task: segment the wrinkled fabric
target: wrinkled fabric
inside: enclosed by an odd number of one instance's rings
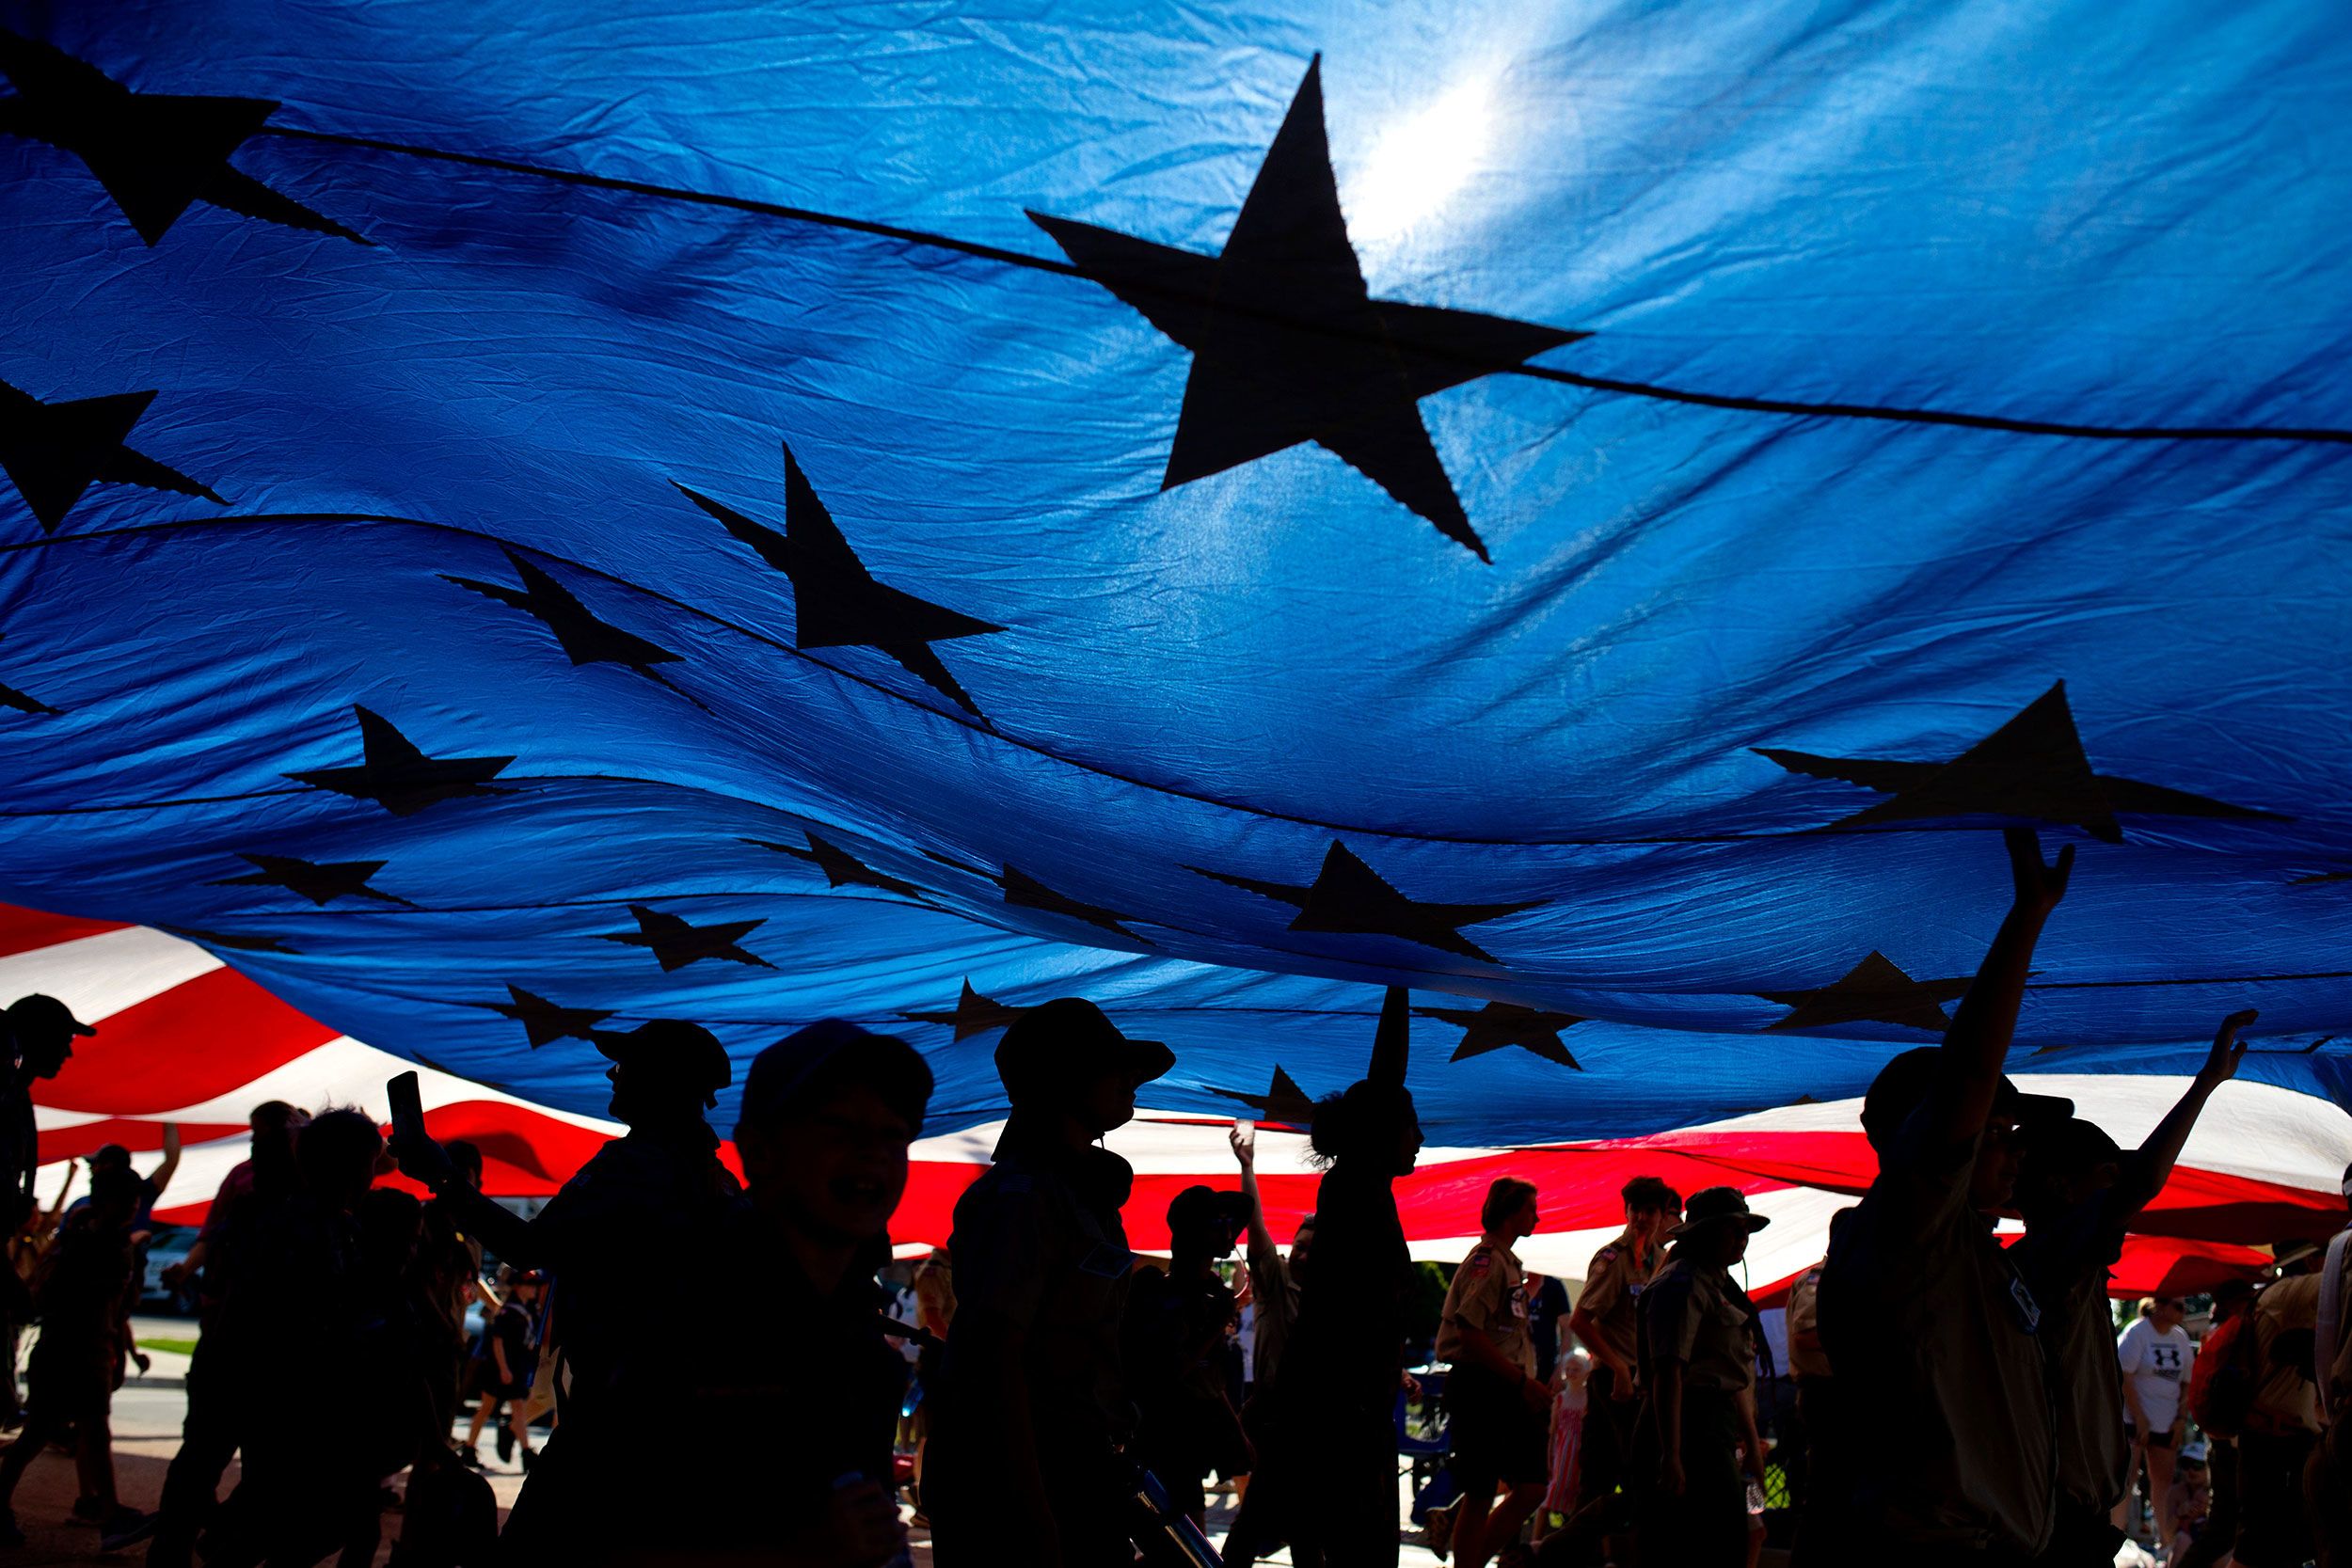
[[[1568,6],[603,8],[573,16],[504,0],[294,8],[218,0],[58,6],[0,3],[0,206],[12,277],[0,310],[0,896],[188,935],[333,1029],[569,1113],[601,1113],[603,1063],[581,1031],[691,1017],[737,1056],[826,1014],[904,1031],[933,1061],[940,1131],[1001,1115],[977,1000],[1002,1010],[1080,990],[1179,1055],[1158,1104],[1229,1116],[1281,1065],[1311,1094],[1359,1072],[1382,983],[1415,988],[1414,1090],[1433,1141],[1467,1146],[1635,1133],[1859,1093],[1881,1061],[1942,1027],[2009,895],[1994,827],[2026,820],[2085,850],[2026,998],[2018,1054],[2067,1072],[2186,1073],[2221,1013],[2263,1009],[2246,1076],[2352,1103],[2342,1042],[2352,902],[2343,560],[2351,524],[2351,43],[2331,8]]]

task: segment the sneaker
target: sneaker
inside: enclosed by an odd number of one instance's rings
[[[144,1541],[154,1533],[161,1522],[160,1512],[143,1512],[126,1507],[119,1507],[106,1518],[100,1543],[101,1553],[112,1553]]]
[[[1457,1497],[1454,1503],[1425,1511],[1424,1527],[1427,1549],[1442,1561],[1449,1558],[1454,1531],[1457,1519],[1461,1499]]]
[[[532,1471],[534,1456],[534,1450],[527,1448],[521,1450],[520,1458],[521,1469],[527,1475]]]
[[[516,1444],[511,1425],[501,1422],[497,1429],[495,1442],[496,1450],[501,1465],[513,1463]]]
[[[70,1518],[76,1523],[98,1526],[106,1515],[106,1507],[97,1496],[86,1495],[76,1498],[70,1511]]]
[[[458,1463],[466,1467],[478,1470],[483,1467],[476,1446],[470,1443],[460,1445],[457,1453]]]

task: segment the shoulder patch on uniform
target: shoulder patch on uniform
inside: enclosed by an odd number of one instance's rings
[[[1466,1262],[1466,1269],[1474,1274],[1483,1274],[1491,1270],[1494,1262],[1493,1253],[1484,1248],[1474,1250]]]
[[[1592,1263],[1597,1266],[1613,1260],[1618,1254],[1619,1248],[1613,1244],[1603,1246],[1595,1256]]]

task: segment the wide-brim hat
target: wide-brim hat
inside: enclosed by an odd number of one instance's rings
[[[1682,1222],[1666,1233],[1670,1239],[1683,1238],[1705,1226],[1733,1224],[1752,1233],[1772,1224],[1770,1217],[1752,1213],[1743,1194],[1726,1185],[1700,1190],[1688,1200]]]
[[[1017,1101],[1038,1090],[1082,1084],[1117,1071],[1137,1085],[1164,1075],[1175,1066],[1174,1053],[1162,1042],[1127,1037],[1095,1004],[1079,997],[1064,997],[1026,1009],[1007,1029],[994,1053],[994,1064],[1009,1095]]]

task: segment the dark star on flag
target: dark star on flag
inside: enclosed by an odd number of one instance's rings
[[[590,1039],[596,1024],[613,1015],[612,1010],[563,1006],[509,982],[507,988],[512,999],[510,1003],[473,1004],[524,1024],[530,1048],[535,1049],[563,1037]]]
[[[381,860],[337,863],[315,863],[293,857],[242,852],[239,857],[258,868],[255,873],[221,879],[212,885],[282,887],[322,908],[337,898],[355,896],[414,909],[412,901],[371,888],[367,882],[389,863]]]
[[[93,483],[127,483],[197,497],[223,505],[222,498],[208,487],[123,444],[157,393],[151,390],[47,403],[0,381],[0,465],[46,533],[53,533]]]
[[[2137,781],[2093,773],[2060,681],[1993,733],[1948,762],[1917,762],[1867,758],[1836,758],[1772,748],[1756,748],[1757,752],[1791,772],[1851,783],[1891,798],[1828,826],[1830,832],[1899,821],[1987,816],[2076,827],[2107,843],[2123,842],[2117,814],[2289,820],[2281,816]]]
[[[675,692],[679,689],[651,666],[679,660],[681,657],[597,617],[552,576],[509,548],[503,552],[523,582],[519,589],[450,574],[439,574],[444,579],[523,611],[545,624],[575,667],[604,661],[624,666]]]
[[[1005,628],[946,608],[875,580],[850,546],[786,444],[786,530],[781,533],[681,483],[680,492],[792,582],[795,610],[794,645],[803,649],[863,645],[880,651],[977,718],[986,718],[930,645],[934,642],[999,632]]]
[[[201,928],[165,925],[162,929],[189,941],[210,947],[233,951],[294,956],[297,950],[285,946],[278,938],[262,935],[226,933]]]
[[[1312,1123],[1315,1103],[1278,1063],[1274,1068],[1270,1085],[1263,1094],[1255,1094],[1212,1086],[1210,1092],[1245,1103],[1257,1113],[1257,1119],[1287,1126],[1304,1126]]]
[[[2290,885],[2314,885],[2352,880],[2352,870],[2332,870],[2325,872],[2313,873],[2294,878]]]
[[[505,790],[490,787],[487,783],[516,760],[513,756],[469,756],[439,758],[428,756],[386,720],[364,705],[353,706],[361,729],[364,760],[360,765],[302,771],[284,775],[295,781],[358,799],[374,800],[398,816],[411,816],[441,801],[467,796],[504,794]]]
[[[999,1003],[977,992],[967,976],[963,981],[958,1001],[952,1012],[902,1012],[899,1016],[906,1021],[949,1026],[952,1030],[952,1038],[958,1042],[976,1035],[1008,1026],[1025,1012],[1026,1008]]]
[[[29,714],[56,716],[63,711],[40,701],[12,687],[0,682],[0,705]]]
[[[832,888],[857,886],[870,887],[930,903],[927,891],[910,882],[871,868],[843,849],[811,831],[803,829],[807,848],[757,838],[744,840],[748,843],[818,865]]]
[[[1418,401],[1591,335],[1470,312],[1371,298],[1346,230],[1329,158],[1318,56],[1298,89],[1219,255],[1212,257],[1064,218],[1029,213],[1087,277],[1109,290],[1194,356],[1162,487],[1170,488],[1311,440],[1361,472],[1399,502],[1486,561],[1489,553],[1466,515],[1420,414]]]
[[[665,974],[704,959],[721,959],[771,970],[774,965],[738,945],[740,939],[766,922],[762,920],[718,922],[697,927],[681,917],[632,903],[628,908],[640,929],[634,932],[603,935],[598,939],[651,950]]]
[[[1581,1016],[1545,1010],[1491,1000],[1480,1010],[1420,1007],[1413,1010],[1419,1016],[1440,1020],[1464,1029],[1463,1037],[1450,1060],[1456,1062],[1515,1046],[1568,1068],[1582,1071],[1581,1065],[1560,1040],[1561,1032],[1585,1020]]]
[[[1416,900],[1398,891],[1341,842],[1333,841],[1313,883],[1303,887],[1190,867],[1199,874],[1299,909],[1288,929],[1300,932],[1389,936],[1489,963],[1501,962],[1460,934],[1459,927],[1540,906],[1545,900],[1479,904],[1451,904]]]
[[[1942,1034],[1951,1022],[1942,1005],[1964,995],[1971,982],[1965,977],[1916,980],[1875,949],[1832,985],[1802,990],[1757,993],[1791,1010],[1767,1027],[1771,1032],[1804,1030],[1867,1022],[1883,1022]]]
[[[1106,929],[1146,946],[1154,945],[1130,929],[1125,922],[1133,918],[1060,893],[1007,863],[1001,873],[964,863],[949,855],[926,850],[927,857],[950,867],[995,883],[1002,890],[1007,906],[1032,909],[1059,915]]]
[[[40,141],[74,155],[88,168],[149,246],[154,245],[191,205],[199,200],[246,216],[369,244],[356,232],[294,201],[230,166],[229,160],[280,107],[273,101],[231,97],[173,95],[128,89],[93,67],[52,46],[0,28],[0,71],[16,89],[16,96],[0,101],[0,133]]]

